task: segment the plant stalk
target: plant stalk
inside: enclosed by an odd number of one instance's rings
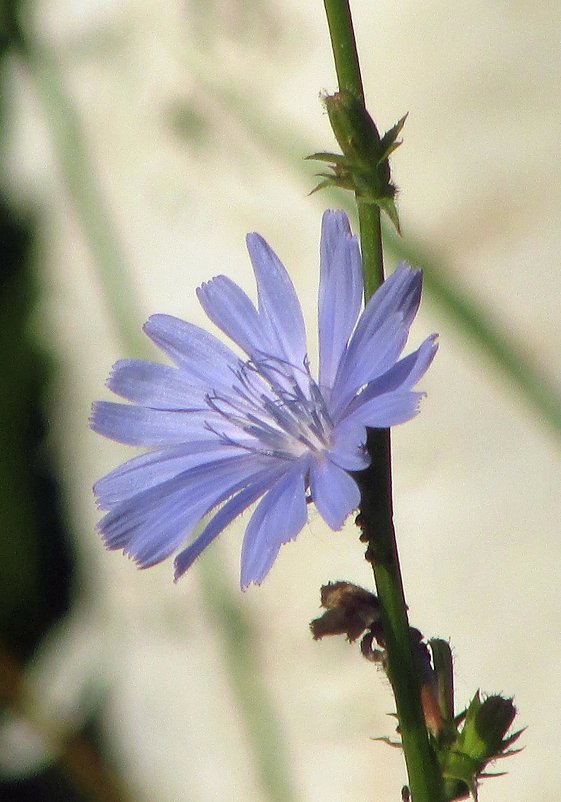
[[[408,619],[394,528],[391,475],[391,446],[389,430],[371,429],[368,433],[367,448],[371,458],[370,467],[357,476],[361,491],[361,540],[367,543],[366,557],[372,565],[381,610],[388,664],[388,673],[394,694],[411,795],[413,802],[440,802],[444,799],[442,779],[435,755],[430,745],[421,705],[419,682],[414,665]],[[364,103],[364,94],[350,8],[347,0],[324,0],[339,87],[351,92]],[[366,303],[384,279],[380,210],[375,204],[364,204],[357,199]]]

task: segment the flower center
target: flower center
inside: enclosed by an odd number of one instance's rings
[[[262,454],[293,460],[308,452],[317,453],[329,449],[333,424],[328,413],[326,403],[318,385],[311,376],[308,363],[299,368],[276,357],[264,356],[263,358],[240,362],[234,376],[231,394],[212,393],[207,396],[206,401],[210,408],[240,429],[240,440],[209,427],[225,442]]]

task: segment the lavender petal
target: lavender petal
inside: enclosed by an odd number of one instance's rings
[[[199,383],[205,388],[226,389],[230,387],[233,373],[238,366],[238,358],[229,348],[216,337],[197,326],[169,315],[157,314],[151,316],[144,325],[144,331],[160,349],[182,369],[195,384]]]
[[[94,489],[99,509],[107,510],[151,488],[161,484],[200,465],[244,456],[248,453],[243,449],[224,444],[217,440],[213,441],[205,440],[143,454],[124,463],[96,482]]]
[[[356,238],[352,236],[348,219],[344,212],[327,212],[323,215],[320,251],[320,274],[318,304],[319,350],[319,382],[322,387],[329,387],[333,385],[340,360],[357,320],[361,305],[363,285],[360,252]]]
[[[107,383],[108,388],[118,395],[132,402],[155,409],[172,410],[197,410],[206,409],[204,389],[191,383],[185,373],[170,366],[138,360],[121,360],[114,365]]]
[[[159,410],[110,402],[100,401],[93,404],[90,425],[93,430],[110,438],[129,445],[151,447],[173,446],[203,439],[208,436],[208,421],[213,421],[225,431],[229,430],[228,422],[216,413],[209,411],[179,411]]]
[[[281,478],[264,497],[256,509],[248,525],[243,542],[241,560],[241,586],[243,590],[251,583],[260,584],[270,570],[282,544],[295,539],[307,520],[307,509],[303,474],[299,471],[291,471]]]
[[[313,462],[310,472],[310,487],[313,501],[320,514],[333,531],[340,529],[348,515],[360,504],[360,492],[354,479],[344,470],[336,465],[328,458]]]
[[[174,576],[175,582],[182,576],[206,548],[234,519],[240,515],[266,491],[275,482],[275,474],[268,469],[258,477],[254,477],[251,484],[242,490],[219,509],[195,541],[182,551],[176,558],[174,564]]]
[[[142,567],[148,567],[164,559],[179,547],[202,517],[207,514],[216,506],[263,475],[263,471],[270,471],[269,466],[251,456],[198,466],[158,485],[135,495],[112,508],[97,525],[108,549],[122,549]]]
[[[197,296],[207,316],[235,343],[250,356],[261,350],[267,353],[271,352],[271,345],[261,320],[255,307],[243,290],[226,276],[221,275],[203,284],[197,291]]]
[[[371,399],[360,404],[350,413],[346,416],[346,420],[360,423],[371,428],[386,428],[406,422],[418,414],[421,400],[425,393],[402,390],[387,393],[382,395],[377,395]]]
[[[254,233],[247,236],[246,241],[257,283],[259,312],[268,333],[269,341],[275,346],[274,354],[283,358],[289,363],[299,368],[305,364],[307,350],[305,324],[300,304],[291,280],[286,270],[275,253],[260,235]]]

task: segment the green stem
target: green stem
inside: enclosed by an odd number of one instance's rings
[[[435,755],[430,746],[421,705],[419,682],[414,666],[408,620],[394,529],[391,478],[391,447],[389,430],[369,430],[367,446],[371,459],[371,466],[358,477],[361,489],[362,540],[368,543],[366,555],[372,566],[381,607],[390,681],[394,693],[410,787],[413,802],[438,802],[443,799],[442,781]],[[364,101],[361,75],[348,0],[324,0],[339,86],[353,92]],[[366,302],[383,280],[383,256],[379,208],[357,202],[358,209]]]
[[[364,287],[364,293],[365,303],[369,299],[384,280],[383,253],[381,229],[381,221],[380,208],[372,204],[361,203],[357,198],[360,238],[363,267]]]
[[[348,0],[324,0],[339,87],[351,92],[358,98],[364,102],[364,93],[354,32]]]
[[[364,93],[356,44],[348,0],[324,0],[339,87],[352,93],[364,103]],[[381,234],[380,210],[377,205],[360,203],[357,199],[363,267],[365,302],[373,294],[384,278],[383,265],[383,254]]]

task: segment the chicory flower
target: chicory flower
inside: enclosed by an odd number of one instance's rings
[[[339,530],[349,514],[359,506],[360,492],[352,474],[369,466],[365,427],[384,428],[409,420],[417,413],[422,393],[412,390],[434,359],[436,335],[428,337],[415,352],[400,360],[421,296],[422,274],[403,264],[380,287],[361,313],[363,285],[359,247],[344,212],[325,212],[322,225],[318,314],[319,336],[319,375],[315,380],[309,366],[304,318],[292,283],[281,261],[259,234],[248,234],[247,244],[257,283],[257,307],[233,281],[222,275],[203,284],[196,293],[207,316],[239,347],[237,353],[211,334],[188,322],[160,313],[149,318],[143,330],[172,362],[173,366],[137,360],[117,361],[109,378],[107,387],[133,404],[100,401],[94,404],[91,425],[96,432],[123,443],[150,449],[103,477],[94,487],[99,507],[107,512],[98,525],[107,549],[123,549],[142,569],[154,565],[179,550],[204,517],[215,511],[198,536],[175,557],[175,579],[179,578],[210,543],[240,514],[261,498],[247,525],[241,553],[241,585],[260,584],[271,568],[282,544],[295,539],[307,521],[307,505],[311,501],[331,530]]]

